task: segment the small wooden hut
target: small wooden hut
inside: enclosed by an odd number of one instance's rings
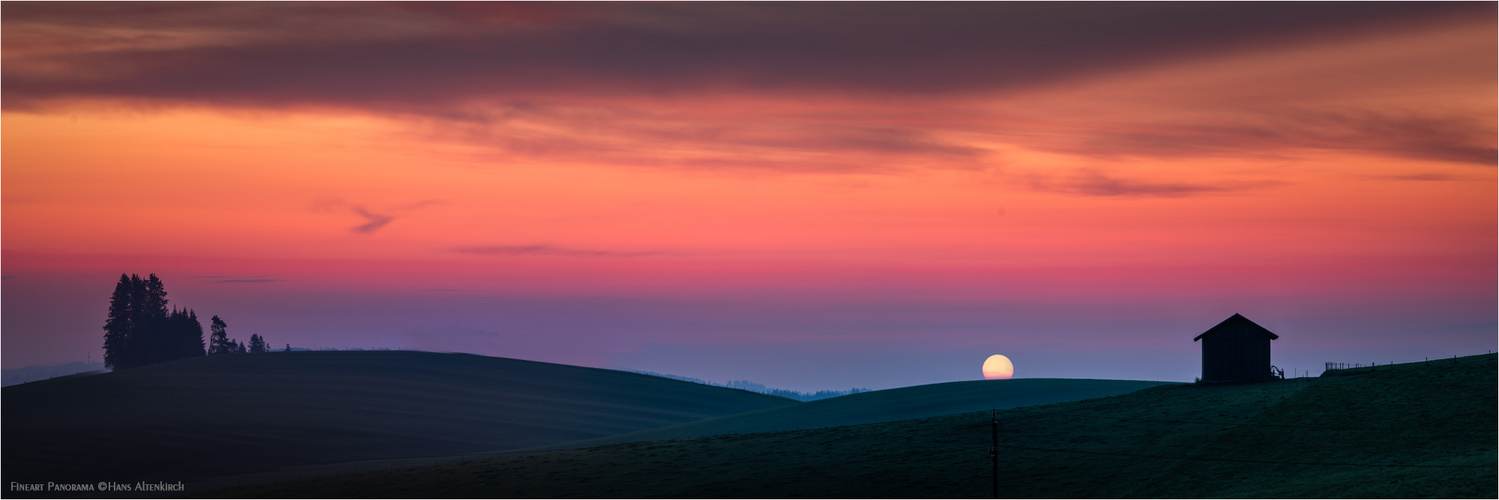
[[[1277,378],[1271,364],[1271,341],[1277,339],[1277,335],[1237,313],[1193,339],[1202,342],[1202,382],[1248,382],[1263,381]]]

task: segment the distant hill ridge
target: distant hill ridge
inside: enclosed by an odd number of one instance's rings
[[[734,380],[721,384],[696,378],[639,370],[627,370],[636,373],[714,386],[732,388],[787,398],[805,402],[871,391],[866,388],[855,388],[847,390],[823,390],[810,393],[784,389],[769,388],[764,385],[745,380]]]
[[[102,362],[87,363],[83,362],[72,362],[63,364],[20,367],[0,370],[0,386],[8,386],[53,378],[93,372],[102,372],[106,370]]]

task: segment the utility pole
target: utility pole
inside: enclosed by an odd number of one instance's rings
[[[999,498],[999,474],[997,449],[998,439],[998,431],[999,423],[997,419],[997,410],[992,410],[991,418],[992,442],[990,453],[990,457],[992,461],[993,473],[993,498]]]

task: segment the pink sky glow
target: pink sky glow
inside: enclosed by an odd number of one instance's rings
[[[997,352],[1014,360],[1017,376],[1189,380],[1198,374],[1196,334],[1237,312],[1278,333],[1273,363],[1316,373],[1324,361],[1381,362],[1484,352],[1496,347],[1496,28],[1492,3],[1193,4],[1069,3],[888,4],[382,3],[4,3],[3,8],[2,316],[6,368],[98,359],[107,298],[120,272],[161,275],[173,304],[226,319],[231,336],[305,347],[385,347],[462,352],[757,383],[793,389],[879,388],[981,378],[980,363]]]

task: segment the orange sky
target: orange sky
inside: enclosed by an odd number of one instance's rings
[[[1312,328],[1360,312],[1339,300],[1367,296],[1375,310],[1406,302],[1410,325],[1487,324],[1442,346],[1469,350],[1494,344],[1496,83],[1493,17],[1433,8],[1432,12],[1371,14],[1357,22],[1268,29],[1247,21],[1225,35],[1179,34],[1022,47],[1035,57],[981,52],[944,50],[945,42],[912,26],[913,44],[934,47],[916,55],[812,57],[780,52],[732,55],[721,65],[710,50],[635,60],[628,70],[588,57],[528,65],[520,40],[577,38],[579,46],[609,41],[579,26],[715,42],[713,24],[751,39],[789,14],[772,7],[711,6],[573,5],[559,13],[519,13],[493,4],[484,21],[427,13],[427,25],[374,5],[329,6],[359,13],[342,34],[252,35],[304,5],[188,6],[150,23],[125,14],[102,23],[88,12],[4,5],[3,242],[6,292],[56,273],[94,274],[99,303],[118,273],[162,273],[179,304],[222,303],[248,326],[274,310],[227,305],[249,285],[332,295],[447,290],[462,295],[720,297],[731,310],[737,294],[777,294],[831,301],[977,304],[1037,300],[1058,304],[1199,301],[1212,307],[1162,317],[1205,328],[1238,311],[1258,321],[1338,337]],[[1005,332],[1005,319],[990,318],[991,332],[889,334],[981,351],[1033,344],[1041,332]],[[400,62],[402,45],[481,59],[493,43],[520,76],[486,73],[470,62]],[[536,356],[603,366],[635,363],[614,353],[536,347]],[[1127,316],[1047,336],[1050,343],[1086,345]],[[36,332],[6,294],[5,346]],[[4,350],[7,366],[72,358],[28,345]],[[104,311],[91,301],[70,340],[95,344]],[[1272,296],[1328,299],[1327,316],[1275,307]],[[620,350],[697,345],[662,332]],[[1159,343],[1190,352],[1193,325],[1161,334]],[[816,336],[788,323],[771,336],[787,347]],[[1426,304],[1455,301],[1472,304],[1454,318],[1433,316]],[[317,330],[266,332],[298,345],[320,342]],[[555,328],[559,343],[575,345],[599,334]],[[1057,10],[1062,30],[1082,4],[1023,7]],[[809,23],[786,36],[811,44],[824,35]],[[931,79],[902,80],[903,63],[935,73]],[[1386,333],[1421,346],[1419,325]],[[318,56],[356,73],[317,74]],[[195,275],[257,280],[214,287]],[[830,21],[827,33],[864,31]],[[852,59],[845,74],[820,68]],[[434,39],[449,24],[460,35]]]

